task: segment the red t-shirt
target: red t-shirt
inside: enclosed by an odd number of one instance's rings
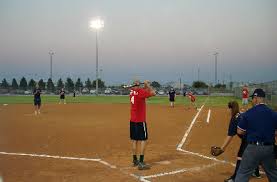
[[[196,98],[192,93],[189,93],[187,94],[191,101],[191,102],[195,102]]]
[[[244,88],[242,91],[242,98],[248,98],[249,97],[249,93],[248,89]]]
[[[131,88],[130,94],[131,112],[131,117],[130,121],[133,122],[146,122],[146,98],[150,97],[152,96],[150,92],[142,88],[133,88],[132,90]]]

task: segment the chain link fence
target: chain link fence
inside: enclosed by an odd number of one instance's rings
[[[258,88],[262,88],[266,93],[266,103],[273,107],[273,108],[277,108],[277,80],[275,81],[268,82],[257,84],[252,84],[248,85],[249,93],[252,94],[255,89]],[[234,88],[234,93],[235,97],[240,98],[242,97],[242,88],[243,86],[239,87]]]

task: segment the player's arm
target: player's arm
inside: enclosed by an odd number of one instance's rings
[[[224,152],[225,150],[232,140],[233,138],[233,136],[227,136],[224,141],[223,146],[222,144],[221,148]]]
[[[247,120],[245,114],[245,113],[241,115],[238,120],[237,130],[237,134],[240,135],[244,135],[246,133],[247,125]]]
[[[147,80],[145,80],[144,83],[144,88],[150,93],[149,97],[157,95],[156,94],[156,93],[154,89],[152,89],[154,88],[150,86],[150,82]]]

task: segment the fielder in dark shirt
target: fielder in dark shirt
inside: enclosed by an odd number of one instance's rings
[[[171,88],[168,94],[169,95],[169,99],[171,107],[174,107],[175,98],[176,94],[175,90],[172,88]]]
[[[40,97],[41,93],[41,90],[38,85],[37,85],[33,92],[34,98],[35,113],[35,115],[40,114],[41,102],[41,95]]]

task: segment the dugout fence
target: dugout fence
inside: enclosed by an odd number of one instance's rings
[[[277,108],[277,80],[269,82],[268,82],[256,84],[252,84],[248,85],[248,88],[251,95],[255,89],[258,88],[262,88],[266,93],[266,103],[275,108]],[[234,88],[234,93],[235,97],[240,98],[242,97],[242,87],[243,86]]]

